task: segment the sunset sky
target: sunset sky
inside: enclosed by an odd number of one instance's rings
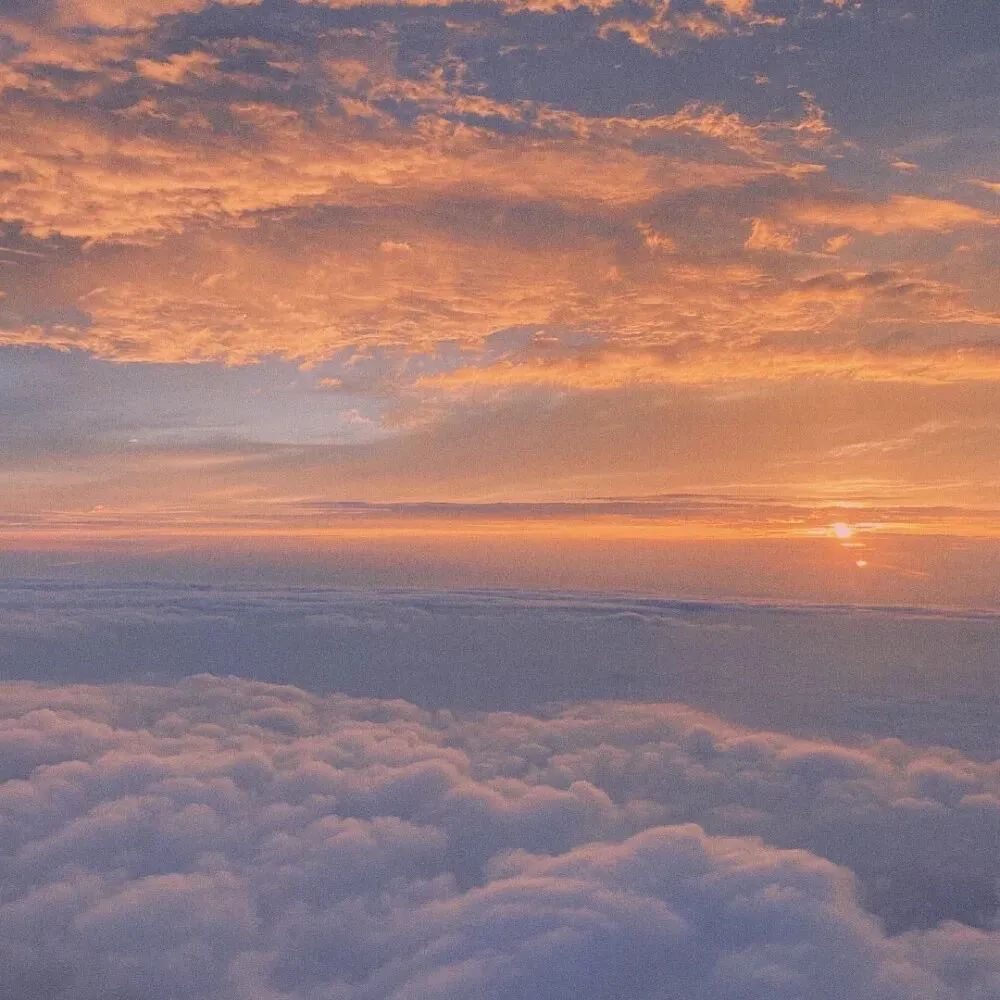
[[[5,558],[13,574],[77,564],[101,571],[141,555],[144,567],[251,562],[341,578],[358,562],[381,579],[496,580],[725,593],[786,593],[826,597],[993,605],[1000,533],[1000,286],[997,281],[1000,210],[1000,8],[991,0],[587,0],[372,4],[351,0],[204,3],[200,0],[5,0],[0,5],[0,500]],[[600,546],[622,543],[648,568],[614,575]],[[838,522],[861,526],[847,547],[829,528]]]
[[[1000,0],[0,0],[0,1000],[1000,1000]]]

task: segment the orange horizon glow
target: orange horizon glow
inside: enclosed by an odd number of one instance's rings
[[[248,512],[238,507],[196,511],[110,510],[63,512],[21,520],[10,518],[0,538],[0,547],[6,548],[32,541],[42,544],[59,541],[143,538],[300,540],[304,543],[322,538],[469,538],[495,536],[589,539],[705,540],[772,539],[811,541],[831,537],[850,549],[875,542],[882,536],[1000,539],[1000,511],[955,511],[948,515],[911,508],[910,519],[870,512],[871,520],[825,523],[826,508],[799,510],[792,516],[737,510],[733,514],[666,516],[587,512],[565,514],[566,503],[554,504],[559,513],[547,513],[545,503],[531,503],[532,511],[505,517],[478,513],[477,504],[441,503],[437,512],[428,516],[420,503],[403,503],[397,516],[376,507],[337,514]],[[866,514],[864,508],[854,506],[851,513],[860,518]]]

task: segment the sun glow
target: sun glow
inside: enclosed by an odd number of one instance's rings
[[[832,534],[839,540],[847,540],[853,537],[854,533],[853,527],[845,522],[836,522],[831,527]]]

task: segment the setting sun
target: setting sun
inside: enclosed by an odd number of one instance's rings
[[[833,534],[837,539],[844,540],[850,539],[854,534],[854,530],[851,525],[844,522],[837,522],[830,527]]]

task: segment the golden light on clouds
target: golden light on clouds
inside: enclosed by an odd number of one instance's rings
[[[896,0],[875,25],[872,5],[796,0],[780,12],[753,0],[511,2],[374,5],[360,0],[268,4],[167,0],[106,4],[64,0],[0,11],[0,414],[3,436],[0,512],[28,549],[46,532],[194,537],[585,537],[666,541],[835,538],[846,549],[897,536],[979,537],[992,531],[1000,452],[1000,302],[995,275],[999,220],[993,119],[964,130],[952,57],[968,68],[967,90],[990,102],[988,30]],[[628,504],[643,496],[736,497],[685,511],[638,512]],[[874,30],[886,39],[887,65],[857,66]],[[410,507],[346,514],[316,505],[351,501]],[[932,122],[912,102],[925,86],[939,103]],[[100,508],[126,514],[78,523],[73,512]],[[317,500],[291,516],[281,500],[290,494]],[[577,510],[513,508],[569,501]],[[848,508],[838,484],[854,482]]]

